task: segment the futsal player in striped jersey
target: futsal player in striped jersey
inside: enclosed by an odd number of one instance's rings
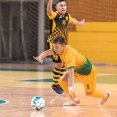
[[[52,41],[55,37],[60,36],[66,37],[64,36],[66,36],[66,32],[68,23],[71,23],[76,25],[80,25],[80,26],[84,25],[84,21],[86,20],[79,21],[74,18],[71,17],[69,13],[66,12],[67,6],[66,7],[66,2],[63,0],[57,0],[56,4],[55,8],[56,6],[56,11],[55,13],[52,9],[52,4],[53,0],[49,0],[48,4],[47,5],[47,14],[50,20],[50,34],[47,40],[48,46],[50,48],[52,48]],[[62,63],[58,54],[54,54],[52,57],[52,59],[55,64],[55,68],[53,70],[53,86],[52,84],[51,89],[55,92],[59,94],[63,94],[63,90],[61,88],[58,84],[58,81],[63,74],[64,74],[65,70],[65,68]]]
[[[59,84],[62,88],[66,94],[67,95],[70,97],[71,101],[67,102],[62,105],[67,106],[76,106],[80,104],[80,101],[77,96],[75,92],[74,91],[73,84],[74,86],[74,80],[78,81],[82,81],[82,82],[84,86],[85,92],[87,96],[95,97],[96,98],[100,98],[100,104],[103,105],[108,99],[111,93],[109,92],[111,91],[106,91],[105,93],[100,91],[96,89],[96,77],[98,73],[94,65],[85,57],[75,49],[68,45],[66,45],[66,41],[65,40],[62,36],[59,36],[55,38],[52,43],[53,43],[53,48],[41,53],[38,57],[34,57],[34,59],[42,63],[44,58],[51,55],[55,55],[53,54],[55,53],[59,54],[61,60],[64,64],[67,70],[58,82],[59,82]]]

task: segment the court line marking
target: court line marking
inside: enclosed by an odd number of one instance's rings
[[[9,103],[9,101],[2,99],[0,99],[1,100],[5,101],[5,103],[0,103],[0,105],[7,104]]]

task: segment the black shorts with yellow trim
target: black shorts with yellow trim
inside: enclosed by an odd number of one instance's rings
[[[57,63],[61,63],[62,62],[59,55],[57,54],[55,54],[51,56],[53,61],[53,62]],[[47,42],[48,48],[48,49],[52,49],[52,43],[51,42]]]

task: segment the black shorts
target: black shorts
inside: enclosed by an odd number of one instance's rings
[[[51,56],[53,61],[53,62],[57,63],[61,63],[62,62],[59,55],[57,54],[55,54]],[[48,49],[52,49],[52,43],[51,42],[47,42],[48,46]]]

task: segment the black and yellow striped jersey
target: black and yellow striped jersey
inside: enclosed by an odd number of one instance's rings
[[[52,16],[48,16],[50,20],[50,34],[47,40],[47,42],[52,42],[53,39],[58,36],[62,36],[65,37],[68,23],[70,23],[74,20],[73,19],[68,13],[63,14],[65,15],[61,15],[57,12],[54,12],[53,11]]]

